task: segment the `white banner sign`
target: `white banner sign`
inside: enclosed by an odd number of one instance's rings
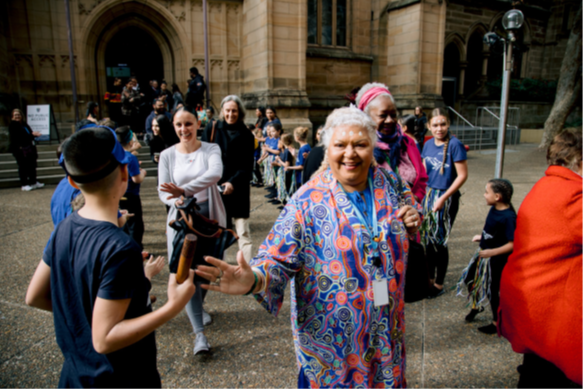
[[[50,119],[51,118],[50,105],[28,105],[27,108],[27,123],[31,128],[34,131],[40,132],[42,135],[37,140],[50,140],[50,130],[51,126]]]

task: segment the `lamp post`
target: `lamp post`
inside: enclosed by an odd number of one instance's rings
[[[501,112],[497,142],[497,149],[495,173],[495,178],[502,178],[503,172],[504,156],[506,133],[508,106],[509,90],[513,59],[512,51],[513,47],[513,43],[516,39],[513,31],[520,29],[524,21],[524,16],[521,11],[514,9],[509,11],[503,16],[502,23],[504,28],[508,33],[507,39],[503,39],[504,45],[504,51],[503,64],[504,68],[503,75],[503,80],[501,96]]]

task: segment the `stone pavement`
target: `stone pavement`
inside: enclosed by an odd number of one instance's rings
[[[221,295],[210,292],[204,305],[215,321],[205,331],[213,349],[212,355],[203,359],[192,356],[194,336],[185,311],[157,331],[158,367],[165,387],[294,387],[296,383],[296,364],[290,324],[289,298],[284,302],[279,318],[272,318],[253,298]],[[57,385],[63,358],[55,341],[52,314],[25,306],[24,299],[27,287],[51,232],[50,199],[55,186],[48,186],[43,189],[26,193],[16,189],[0,189],[0,387],[53,387]],[[489,307],[471,325],[464,322],[467,310],[464,300],[451,291],[438,298],[406,305],[406,325],[407,378],[409,387],[515,387],[518,379],[516,368],[521,359],[504,339],[479,333],[476,328],[491,321]],[[471,151],[468,155],[469,179],[462,189],[461,206],[450,240],[450,264],[445,284],[447,288],[453,287],[476,247],[471,241],[472,236],[481,232],[488,210],[482,195],[486,181],[494,176],[495,151]],[[542,177],[546,168],[545,155],[532,144],[524,144],[507,149],[505,176],[513,182],[515,189],[513,203],[516,209],[537,180]],[[146,222],[145,249],[155,254],[163,254],[166,247],[164,229],[166,215],[164,207],[157,197],[154,177],[148,177],[142,187],[142,199]],[[279,212],[273,205],[266,203],[263,190],[252,188],[251,235],[256,248],[266,236]],[[164,303],[168,272],[167,267],[153,281],[153,292],[159,300],[155,307]],[[235,249],[230,249],[225,259],[234,263]]]

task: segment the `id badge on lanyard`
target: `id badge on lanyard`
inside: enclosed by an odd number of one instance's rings
[[[374,198],[373,201],[373,208],[372,212],[373,220],[373,224],[372,228],[368,228],[368,224],[357,206],[354,207],[357,215],[362,225],[368,230],[372,240],[372,248],[375,255],[373,262],[372,272],[371,277],[374,277],[375,273],[382,270],[382,263],[379,254],[379,242],[380,234],[378,230],[377,212],[374,206]],[[381,307],[389,304],[388,282],[385,276],[383,275],[381,280],[373,279],[373,283],[374,305],[377,307]],[[373,192],[372,181],[369,176],[369,187],[372,195]]]

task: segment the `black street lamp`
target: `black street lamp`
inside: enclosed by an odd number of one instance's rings
[[[502,24],[507,33],[507,39],[502,38],[504,45],[503,76],[503,80],[500,105],[501,111],[497,141],[497,151],[495,173],[495,178],[502,178],[503,170],[507,120],[510,82],[513,60],[513,44],[516,40],[514,32],[522,27],[524,20],[524,15],[520,10],[512,9],[505,14],[502,19]],[[497,40],[490,33],[483,38],[486,44],[493,44]]]

